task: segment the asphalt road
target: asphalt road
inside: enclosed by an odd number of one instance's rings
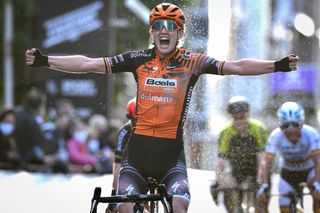
[[[0,213],[19,213],[23,212],[32,213],[89,213],[90,201],[93,194],[94,188],[98,186],[102,188],[102,192],[101,196],[109,196],[112,179],[112,175],[102,175],[104,176],[76,174],[67,176],[63,175],[57,175],[33,173],[22,172],[14,173],[6,171],[0,171]],[[191,196],[191,201],[189,209],[189,213],[210,212],[225,213],[224,206],[216,206],[212,201],[209,191],[209,185],[214,178],[214,172],[201,170],[189,169],[188,171],[190,184]],[[277,199],[271,199],[270,212],[276,213],[279,212],[277,206]],[[106,204],[99,204],[98,208],[98,212],[105,213]],[[311,207],[310,198],[306,198],[306,212],[313,212],[307,207]],[[277,175],[272,178],[274,183],[278,182],[279,177]]]

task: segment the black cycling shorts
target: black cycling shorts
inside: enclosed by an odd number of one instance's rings
[[[172,194],[175,197],[180,197],[190,202],[190,196],[186,166],[183,145],[182,141],[178,141],[173,139],[163,139],[137,135],[132,135],[128,143],[120,173],[118,190],[118,194],[123,195],[139,193],[143,194],[149,191],[147,180],[150,177],[154,178],[160,184],[165,184],[168,193]]]
[[[281,170],[281,177],[287,182],[296,190],[300,189],[299,184],[304,182],[306,183],[310,172],[312,171],[312,167],[311,169],[300,171],[292,171],[284,169]]]

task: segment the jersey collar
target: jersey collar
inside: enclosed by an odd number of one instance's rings
[[[154,49],[155,56],[158,58],[164,58],[168,59],[175,58],[181,51],[181,49],[177,47],[170,53],[164,57],[161,57],[161,56],[156,48],[157,47],[152,48]]]

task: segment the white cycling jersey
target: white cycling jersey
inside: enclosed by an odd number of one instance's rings
[[[310,126],[305,124],[301,129],[301,136],[298,142],[294,144],[287,139],[283,131],[279,128],[272,131],[269,137],[267,145],[265,149],[265,153],[275,155],[279,152],[280,156],[279,163],[280,168],[295,171],[301,171],[309,169],[314,167],[314,164],[311,158],[311,154],[316,151],[320,151],[320,147],[319,134],[317,130]]]

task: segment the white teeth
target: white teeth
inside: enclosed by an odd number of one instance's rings
[[[168,41],[169,39],[170,38],[164,37],[160,37],[160,41]]]

